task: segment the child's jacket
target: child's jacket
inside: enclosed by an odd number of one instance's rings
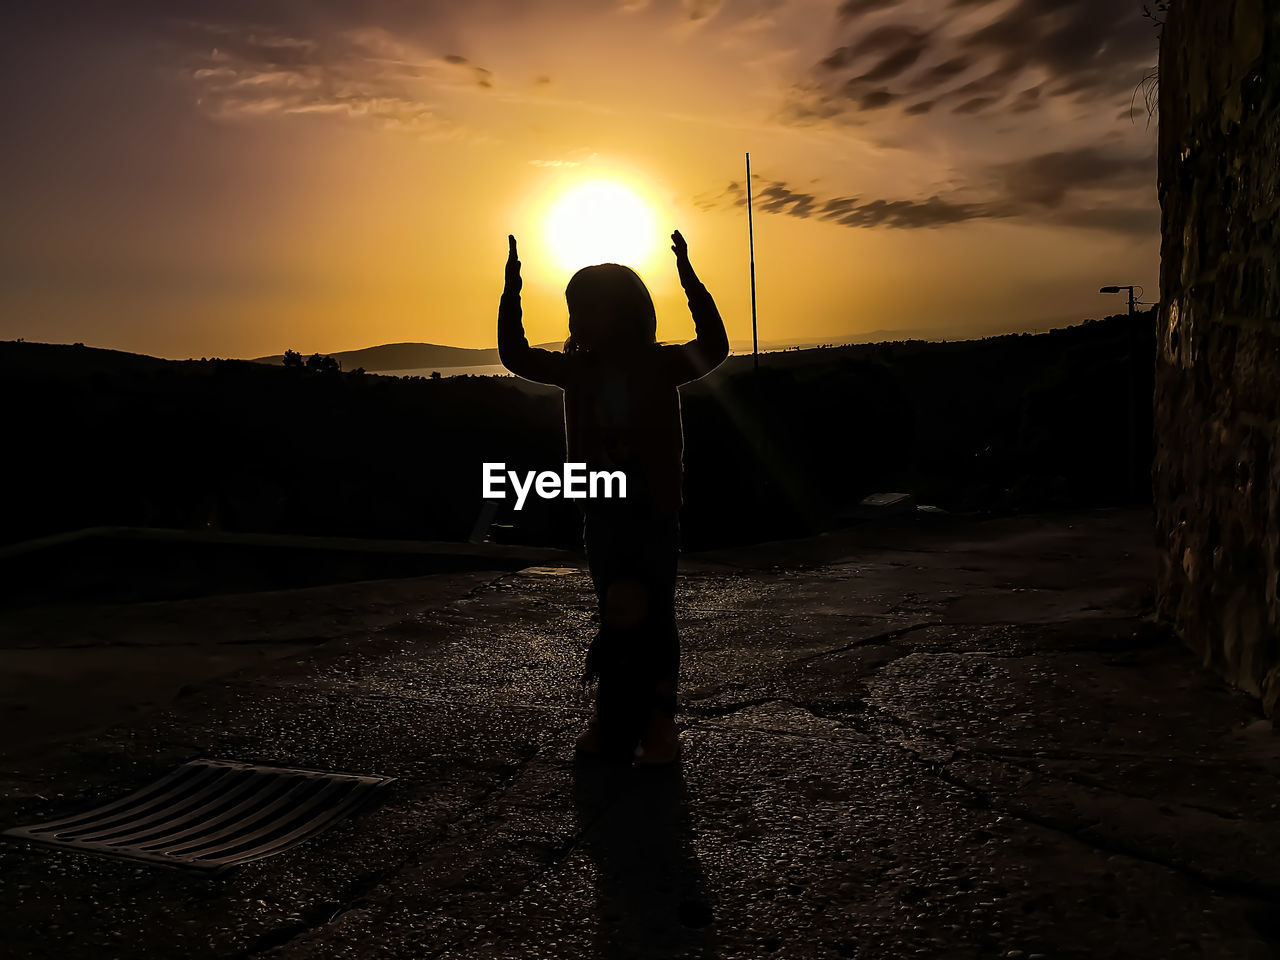
[[[602,359],[589,352],[567,353],[530,347],[524,334],[519,291],[505,291],[500,302],[498,325],[499,356],[506,368],[524,379],[556,385],[564,389],[567,462],[584,462],[589,470],[624,470],[628,477],[628,499],[648,497],[653,510],[661,515],[677,514],[682,501],[683,441],[678,386],[704,376],[727,358],[728,346],[724,325],[714,302],[704,285],[695,280],[685,286],[697,336],[686,344],[654,346],[617,360]]]

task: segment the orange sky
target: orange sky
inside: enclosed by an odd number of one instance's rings
[[[678,226],[736,341],[751,336],[742,153],[752,151],[761,340],[834,341],[875,329],[936,328],[940,336],[1038,328],[1122,309],[1120,300],[1095,293],[1101,283],[1142,283],[1155,300],[1159,242],[1154,179],[1155,128],[1134,89],[1157,60],[1156,33],[1136,2],[1011,0],[685,0],[681,2],[474,2],[469,4],[200,2],[176,5],[150,2],[7,14],[6,110],[0,260],[0,337],[97,345],[173,357],[334,351],[405,340],[492,347],[507,232],[520,238],[530,339],[563,338],[566,269],[546,246],[545,214],[560,193],[589,178],[632,184],[654,212],[656,258],[635,265],[654,291],[663,340],[692,334],[664,238]]]

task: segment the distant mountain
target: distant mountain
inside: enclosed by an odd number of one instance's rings
[[[327,354],[339,360],[344,370],[364,369],[370,372],[433,368],[466,367],[499,364],[497,348],[465,348],[427,343],[404,342],[379,345],[366,348]],[[283,354],[254,358],[253,362],[268,364],[282,364]],[[560,341],[535,345],[548,349],[561,349]]]
[[[340,361],[344,370],[363,369],[370,372],[460,367],[474,367],[499,364],[497,348],[465,348],[431,343],[401,342],[327,354]],[[760,348],[764,351],[803,349],[827,345],[841,345],[912,340],[934,341],[975,339],[1008,333],[1008,324],[964,331],[944,327],[883,329],[833,336],[827,340],[760,340]],[[751,353],[753,343],[748,339],[737,339],[730,344],[735,354]],[[283,354],[254,358],[253,362],[277,365],[283,362]],[[564,346],[559,340],[535,345],[546,349],[559,350]],[[304,357],[315,351],[302,351]]]
[[[950,327],[920,327],[889,329],[884,328],[853,333],[836,334],[824,339],[793,340],[761,339],[759,345],[761,351],[768,352],[802,350],[823,346],[837,346],[909,341],[949,342],[981,339],[1021,332],[1010,328],[1008,322],[986,326]],[[1026,332],[1042,332],[1058,326],[1065,327],[1082,322],[1076,317],[1062,317],[1038,322]],[[731,349],[736,354],[744,354],[752,352],[752,340],[745,338],[731,341]]]
[[[0,363],[19,360],[27,373],[54,376],[76,376],[94,372],[167,369],[171,364],[198,363],[194,360],[178,361],[79,344],[56,344],[0,340]],[[500,364],[497,348],[465,348],[430,343],[402,342],[332,353],[346,372],[361,368],[370,373],[439,369],[444,374],[451,368],[475,368]],[[930,327],[926,328],[881,329],[854,334],[835,335],[828,341],[767,339],[760,342],[762,353],[786,353],[775,358],[789,365],[815,347],[832,346],[837,347],[899,341],[957,341],[1009,335],[1007,324],[980,330]],[[750,339],[733,339],[731,351],[740,357],[750,355],[752,346]],[[1042,320],[1039,329],[1066,329],[1081,322],[1076,318],[1062,318],[1060,324]],[[280,366],[283,354],[255,358],[249,362]],[[545,349],[562,350],[563,342],[553,341],[535,345]]]

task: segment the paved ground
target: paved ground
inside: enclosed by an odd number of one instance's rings
[[[228,676],[185,688],[181,696],[96,735],[34,749],[16,739],[0,745],[0,824],[56,817],[145,782],[177,762],[201,756],[399,776],[382,804],[295,850],[213,879],[15,845],[0,846],[0,952],[20,957],[641,957],[999,957],[1280,957],[1280,738],[1250,700],[1223,687],[1148,618],[1153,552],[1146,509],[983,522],[923,516],[807,541],[693,558],[682,578],[685,760],[677,771],[574,770],[570,745],[588,710],[572,683],[592,629],[585,572],[544,570],[386,581],[343,595],[309,593],[309,617],[345,609],[349,625]],[[244,628],[296,643],[246,615]],[[165,605],[136,608],[140,630]],[[372,622],[354,615],[363,603],[382,611]]]

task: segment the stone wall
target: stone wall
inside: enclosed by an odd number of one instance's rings
[[[1269,715],[1280,713],[1280,367],[1280,3],[1276,0],[1174,0],[1162,36],[1159,78],[1159,188],[1162,211],[1161,309],[1157,326],[1153,486],[1157,540],[1162,552],[1157,589],[1158,613],[1215,671],[1261,699]]]

